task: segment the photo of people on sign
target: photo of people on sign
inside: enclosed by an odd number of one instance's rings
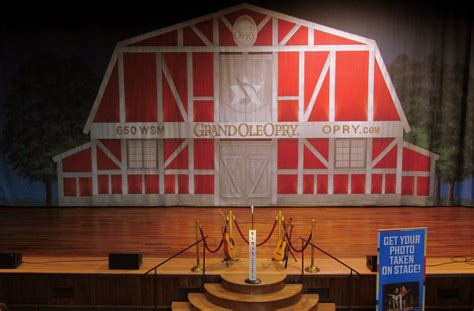
[[[426,244],[427,228],[416,228],[414,229],[402,229],[380,230],[378,234],[378,246],[379,250],[378,263],[377,310],[391,311],[392,310],[424,310],[425,268]]]
[[[383,310],[393,311],[396,310],[419,310],[419,282],[403,282],[405,283],[386,284],[383,288],[383,295],[384,299],[383,304]]]

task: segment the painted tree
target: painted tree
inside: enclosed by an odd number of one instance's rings
[[[439,153],[444,159],[440,159],[438,166],[442,179],[448,183],[448,205],[455,204],[455,189],[456,183],[472,176],[473,172],[472,167],[472,147],[472,125],[473,119],[472,110],[473,102],[468,90],[470,84],[472,90],[472,78],[468,80],[465,76],[465,69],[457,64],[449,69],[446,83],[449,86],[443,94],[443,104],[441,107],[442,123],[440,126],[440,138]]]
[[[20,67],[16,76],[12,80],[5,110],[5,121],[2,142],[2,148],[8,159],[20,176],[32,181],[42,182],[45,186],[46,200],[45,205],[52,205],[52,184],[56,178],[56,167],[51,157],[86,141],[87,137],[81,133],[97,88],[98,80],[89,67],[77,59],[56,57],[51,55],[39,55],[25,63]]]
[[[404,136],[406,140],[441,155],[436,170],[437,186],[435,197],[435,204],[440,204],[440,184],[445,181],[448,185],[448,205],[455,203],[455,187],[457,183],[473,175],[473,166],[472,162],[473,154],[472,126],[473,120],[473,81],[465,67],[458,64],[451,65],[441,62],[434,56],[428,56],[419,61],[411,60],[407,55],[401,55],[390,65],[389,70],[412,130]]]

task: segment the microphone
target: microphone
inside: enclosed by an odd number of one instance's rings
[[[254,213],[254,207],[255,206],[251,205],[251,210],[252,218],[251,216],[252,220],[252,231],[254,228],[254,221],[253,217]]]

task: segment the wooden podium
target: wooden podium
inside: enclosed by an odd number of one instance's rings
[[[278,310],[304,310],[335,311],[335,305],[332,303],[319,303],[319,296],[316,294],[303,294],[303,288],[301,284],[285,284],[286,274],[261,274],[260,277],[262,281],[260,284],[249,284],[245,282],[246,275],[242,274],[221,274],[222,283],[208,283],[204,284],[205,293],[192,293],[188,294],[188,302],[173,302],[172,306],[172,310],[253,310],[257,311]]]

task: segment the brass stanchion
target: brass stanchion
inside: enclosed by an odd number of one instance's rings
[[[199,244],[201,243],[197,243],[196,246],[196,266],[195,266],[192,268],[191,269],[192,272],[201,272],[203,271],[203,267],[200,262],[200,257]],[[199,229],[200,227],[199,220],[196,220],[195,223],[196,231],[195,233],[196,237],[196,241],[200,240],[199,239]]]
[[[315,258],[315,249],[312,245],[311,248],[311,265],[305,268],[305,271],[309,273],[316,273],[320,271],[320,269],[314,264]],[[316,237],[315,230],[315,221],[313,218],[312,222],[311,241],[312,244],[315,244],[315,235]]]

